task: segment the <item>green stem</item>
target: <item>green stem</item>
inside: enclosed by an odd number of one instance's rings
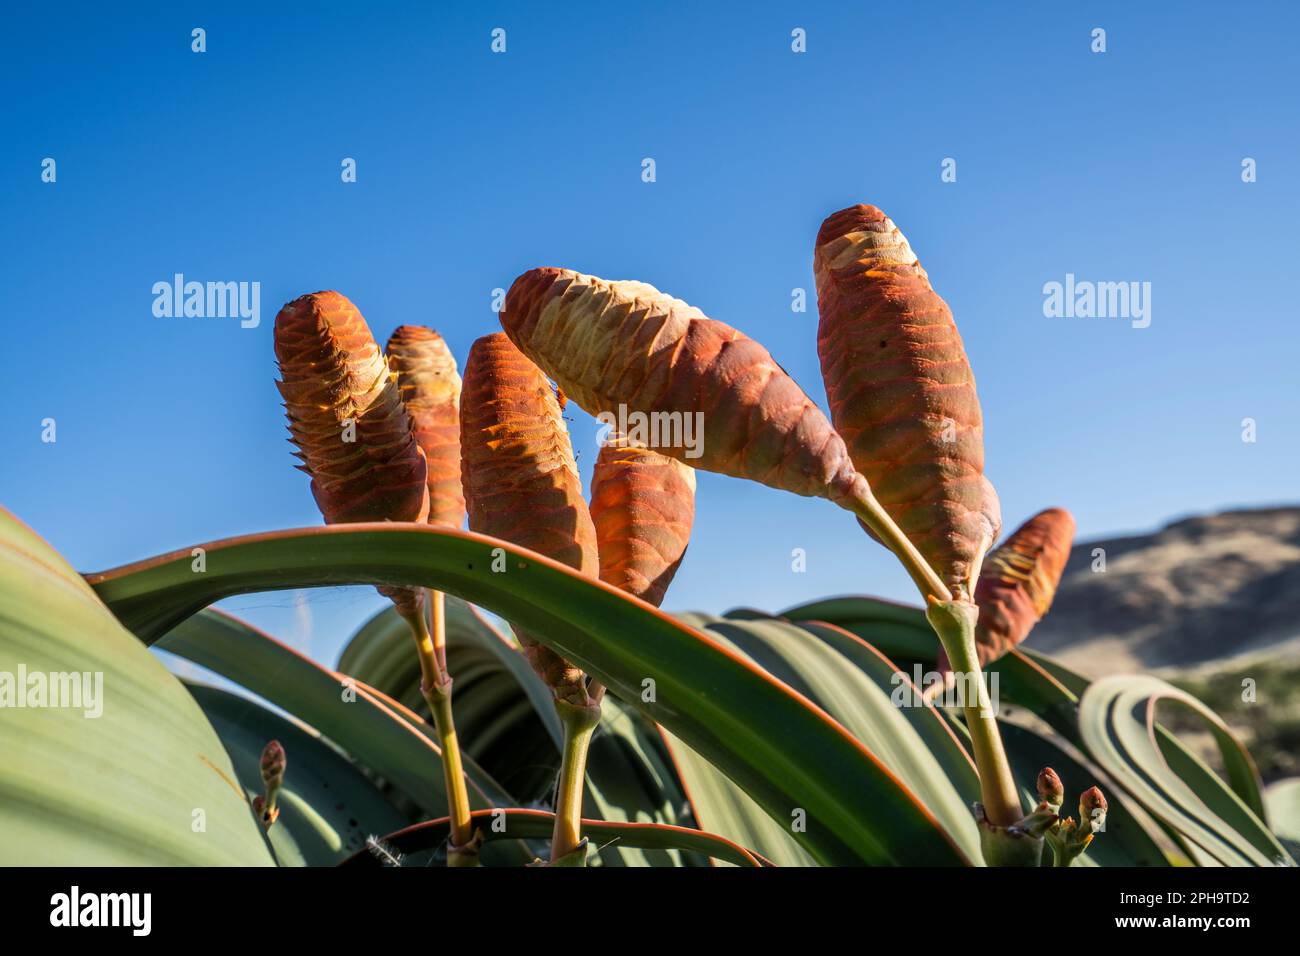
[[[982,799],[988,821],[1000,827],[1008,827],[1022,819],[1022,809],[977,657],[974,632],[979,609],[962,594],[955,601],[952,592],[876,499],[865,480],[861,479],[854,484],[849,500],[850,508],[898,558],[928,602],[927,617],[947,652],[952,671],[959,677],[966,675],[967,685],[974,685],[974,701],[967,693],[963,706],[980,780]]]
[[[473,865],[477,860],[477,847],[472,826],[466,778],[452,713],[451,684],[449,679],[445,684],[424,694],[432,712],[442,751],[445,784],[448,796],[449,814],[452,824],[451,845],[448,861],[448,866]]]
[[[431,640],[433,648],[433,658],[442,674],[447,672],[446,657],[445,596],[441,591],[431,589],[427,591],[431,635]]]
[[[974,629],[978,611],[970,602],[939,602],[932,599],[927,610],[927,617],[944,647],[958,684],[964,683],[967,693],[963,693],[963,708],[980,779],[982,800],[988,820],[997,826],[1008,827],[1020,820],[1023,815],[1019,797],[990,702],[976,651]]]
[[[854,495],[849,501],[851,510],[866,524],[882,543],[896,555],[925,598],[933,597],[941,601],[952,601],[952,594],[925,558],[901,530],[876,499],[864,480],[854,486]]]
[[[272,824],[278,815],[278,797],[281,786],[277,783],[267,787],[263,805],[263,817],[268,827]]]
[[[441,592],[431,592],[433,630],[432,634],[422,609],[403,615],[412,629],[421,671],[421,691],[430,709],[441,751],[451,830],[451,851],[448,856],[448,865],[460,865],[473,862],[477,855],[462,757],[455,728],[452,707],[452,681],[445,668],[445,634]],[[463,860],[457,850],[465,851]]]
[[[585,786],[585,766],[590,740],[600,720],[600,705],[581,707],[557,699],[555,705],[564,730],[562,757],[557,792],[551,854],[552,863],[573,852],[581,842],[581,818],[582,802]]]

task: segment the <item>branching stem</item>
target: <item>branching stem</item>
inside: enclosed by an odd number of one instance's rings
[[[963,707],[974,751],[974,756],[981,783],[981,795],[989,821],[1005,828],[1023,817],[1019,799],[975,649],[974,627],[978,612],[976,606],[960,594],[955,601],[951,591],[876,499],[864,482],[856,487],[851,509],[899,559],[927,601],[927,617],[945,649],[953,672],[959,680],[964,676],[968,691]]]
[[[933,596],[942,602],[952,600],[951,592],[921,553],[902,531],[875,498],[863,480],[856,488],[858,492],[851,500],[851,510],[866,524],[882,543],[892,551],[904,566],[925,599]]]

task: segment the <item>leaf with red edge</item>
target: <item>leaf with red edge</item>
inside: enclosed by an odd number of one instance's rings
[[[553,560],[498,539],[421,524],[375,523],[299,529],[206,543],[207,571],[193,574],[191,547],[87,578],[121,621],[147,641],[217,600],[244,592],[353,584],[438,588],[518,623],[652,721],[659,723],[723,771],[773,817],[788,822],[795,807],[806,811],[807,829],[795,837],[820,863],[963,865],[971,862],[913,792],[883,761],[822,709],[714,639],[613,588]],[[654,700],[645,699],[645,680],[654,681]],[[506,573],[492,571],[495,556],[506,562]]]

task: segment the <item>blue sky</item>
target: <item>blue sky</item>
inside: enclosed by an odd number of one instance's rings
[[[403,322],[438,327],[462,361],[474,339],[496,329],[491,292],[531,266],[562,265],[610,278],[642,278],[754,336],[822,404],[811,260],[814,235],[824,216],[856,201],[877,203],[899,224],[955,314],[977,376],[986,422],[987,465],[1010,528],[1044,506],[1070,507],[1083,537],[1152,528],[1182,513],[1295,500],[1300,438],[1294,296],[1300,139],[1292,43],[1300,18],[1290,4],[1067,4],[657,4],[637,12],[613,5],[347,4],[136,4],[8,11],[0,68],[0,236],[8,371],[2,386],[0,500],[86,571],[218,537],[320,522],[303,475],[293,469],[274,380],[271,324],[280,304],[307,291],[336,287],[357,302],[380,341]],[[673,609],[769,608],[845,591],[914,599],[905,573],[838,508],[735,480],[703,475],[693,545],[666,604]],[[325,659],[383,600],[364,588],[240,597],[226,606]],[[1151,282],[1151,323],[1043,316],[1043,285],[1070,274],[1086,280]],[[261,321],[154,317],[151,287],[179,272],[194,280],[261,282]],[[584,478],[595,455],[595,424],[575,409],[572,427]],[[790,311],[794,287],[809,289],[809,312]],[[357,160],[357,183],[340,182],[343,158]],[[207,53],[191,52],[192,28],[207,30]],[[1092,28],[1106,29],[1106,53],[1090,52]],[[1242,158],[1256,159],[1258,182],[1242,183]],[[807,30],[807,53],[791,52],[793,28]],[[506,29],[506,53],[491,53],[491,30]],[[791,571],[792,548],[807,550],[807,572]],[[57,182],[41,182],[43,158],[57,160]],[[41,442],[42,419],[56,419],[57,442]],[[941,161],[957,160],[957,182],[941,182]],[[641,181],[642,158],[655,158],[657,182]],[[1257,442],[1240,439],[1245,417],[1257,421]]]

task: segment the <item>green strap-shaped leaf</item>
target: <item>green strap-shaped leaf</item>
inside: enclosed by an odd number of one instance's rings
[[[461,668],[485,659],[495,662],[513,687],[525,694],[558,750],[564,733],[554,708],[552,694],[518,650],[517,645],[473,606],[453,596],[445,598],[445,631],[449,654],[458,655],[458,667],[451,669],[453,676],[461,673]],[[418,662],[408,653],[410,642],[409,626],[394,608],[384,608],[364,624],[341,651],[338,671],[357,677],[407,704],[424,700],[418,686],[419,674]]]
[[[934,662],[939,643],[921,608],[877,598],[846,596],[816,601],[792,607],[776,615],[794,621],[819,621],[835,625],[860,636],[893,660]]]
[[[1019,648],[993,666],[1004,665],[1011,680],[1012,695],[1022,702],[1031,701],[1030,707],[1078,746],[1087,747],[1078,730],[1078,700],[1092,684],[1088,679],[1046,656]],[[1230,820],[1238,819],[1235,799],[1220,802],[1219,793],[1222,782],[1195,754],[1164,726],[1156,723],[1154,729],[1157,741],[1170,767],[1210,803],[1215,812]],[[1227,783],[1232,793],[1260,820],[1267,820],[1259,777],[1249,753],[1217,716],[1205,708],[1217,727],[1216,734],[1228,774]],[[1254,825],[1248,818],[1240,818],[1239,822],[1248,827]]]
[[[1293,777],[1277,781],[1269,785],[1264,794],[1264,798],[1269,820],[1276,834],[1288,849],[1294,859],[1299,859],[1300,845],[1300,777]]]
[[[1083,693],[1091,683],[1090,679],[1064,665],[1052,658],[1035,651],[1022,647],[1010,652],[1033,665],[1038,670],[1044,673],[1053,681],[1077,697],[1081,697]]]
[[[978,836],[970,808],[980,792],[973,763],[934,709],[907,693],[911,685],[892,663],[854,635],[829,625],[807,622],[801,626],[773,618],[759,619],[749,613],[743,621],[692,614],[680,617],[705,630],[823,708],[884,762],[931,810],[972,859],[980,859]],[[916,706],[900,706],[909,701]]]
[[[752,659],[815,700],[873,749],[922,796],[926,782],[916,785],[906,774],[915,770],[913,757],[891,763],[891,753],[908,745],[916,752],[928,752],[945,771],[950,787],[936,780],[932,785],[944,795],[939,802],[948,809],[956,829],[972,828],[968,801],[978,798],[978,782],[972,762],[937,711],[930,707],[894,707],[889,699],[896,689],[896,666],[864,639],[835,626],[809,621],[795,628],[757,610],[748,608],[729,611],[724,619],[682,614],[683,619],[732,638],[738,649],[753,648]],[[812,861],[791,837],[794,820],[774,821],[689,747],[667,734],[676,763],[701,826],[741,842],[783,866],[809,865]],[[897,721],[901,715],[920,739],[899,728]],[[863,704],[875,704],[874,713],[862,713]],[[952,802],[953,786],[961,799]],[[932,765],[921,776],[934,775]]]
[[[216,733],[183,685],[118,622],[86,584],[48,544],[4,509],[0,509],[0,714],[0,864],[77,866],[174,865],[272,865],[273,861],[229,759]],[[49,696],[50,687],[67,689],[68,696]],[[83,695],[72,698],[73,674]],[[44,684],[45,700],[33,696]]]
[[[447,665],[455,680],[454,709],[461,747],[506,783],[511,792],[524,803],[548,798],[559,766],[560,727],[551,693],[512,643],[476,609],[457,598],[446,597]],[[679,812],[686,800],[655,726],[608,694],[603,709],[602,720],[588,754],[586,815],[612,821],[685,824]],[[342,652],[339,667],[422,713],[425,707],[419,687],[419,666],[410,649],[409,627],[394,609],[388,607],[363,625]],[[665,865],[709,861],[698,856],[685,860],[677,850],[638,849],[616,842],[598,851],[603,865]]]
[[[478,611],[454,596],[445,596],[445,611],[448,669],[453,678],[453,708],[460,745],[515,798],[515,804],[531,801],[553,785],[559,759],[560,728],[550,692],[515,647]],[[420,688],[420,671],[407,622],[392,607],[379,611],[359,629],[341,653],[338,671],[363,681],[423,716],[429,709]]]
[[[333,672],[246,623],[226,613],[208,609],[180,623],[156,645],[219,674],[289,712],[328,737],[358,760],[405,792],[424,812],[438,816],[447,813],[441,758],[433,728],[405,708],[359,681],[346,686],[344,675]],[[471,803],[481,807],[509,806],[514,799],[483,770],[467,760]]]
[[[868,641],[837,626],[812,621],[803,623],[802,629],[820,638],[867,677],[873,681],[882,693],[890,696],[892,704],[904,686],[915,690],[917,698],[911,698],[912,706],[894,706],[907,720],[922,742],[926,751],[934,757],[966,808],[980,797],[979,777],[966,745],[959,739],[935,707],[914,705],[922,692],[913,681],[913,674],[904,672],[891,660]]]
[[[990,671],[999,673],[1005,695],[1043,718],[1050,726],[1104,768],[1105,764],[1093,750],[1081,731],[1079,700],[1092,684],[1089,679],[1049,657],[1021,647],[990,665]],[[1251,830],[1259,824],[1240,812],[1242,800],[1257,817],[1263,811],[1257,775],[1243,746],[1230,735],[1228,766],[1238,768],[1229,778],[1229,788],[1166,728],[1156,722],[1153,732],[1169,769],[1205,801],[1214,812]],[[1179,818],[1163,816],[1147,803],[1148,792],[1140,790],[1120,799],[1132,799],[1136,805],[1130,808],[1138,818],[1150,816],[1151,824],[1147,826],[1148,836],[1160,829],[1197,865],[1217,865],[1217,859],[1196,844],[1179,826]]]
[[[1047,722],[1057,733],[1096,759],[1080,731],[1079,698],[1090,686],[1090,680],[1045,656],[1021,646],[991,664],[987,670],[990,682],[996,677],[1001,701],[1021,705]],[[868,597],[841,597],[799,606],[782,613],[793,620],[827,619],[863,637],[890,655],[929,664],[933,662],[937,645],[920,609]],[[1188,783],[1218,811],[1232,817],[1242,800],[1253,810],[1261,799],[1253,772],[1238,771],[1229,775],[1230,791],[1164,727],[1157,724],[1154,729],[1161,751],[1172,755],[1168,761],[1176,772],[1188,775]],[[1134,841],[1131,854],[1147,859],[1154,826],[1143,818],[1155,808],[1148,806],[1146,791],[1129,794],[1109,793],[1112,804],[1133,801],[1125,809],[1146,826],[1146,839]],[[1154,824],[1176,839],[1195,860],[1205,854],[1188,844],[1178,829],[1160,814],[1152,813]],[[1244,749],[1233,738],[1229,750],[1244,755]],[[1258,825],[1242,817],[1243,825],[1250,829]]]
[[[1089,679],[1042,654],[1019,648],[993,663],[989,672],[1000,674],[1004,697],[1026,707],[1042,718],[1056,731],[1104,767],[1081,733],[1079,699],[1091,685]],[[1238,771],[1230,775],[1226,791],[1223,781],[1166,728],[1156,722],[1153,731],[1170,770],[1204,800],[1214,812],[1229,820],[1237,820],[1249,829],[1258,825],[1239,811],[1242,800],[1257,817],[1262,809],[1259,783],[1242,745],[1232,737],[1229,751],[1237,756]],[[1148,834],[1161,830],[1197,865],[1218,865],[1216,858],[1207,853],[1178,828],[1178,820],[1152,813],[1143,791],[1127,796],[1137,804],[1131,808],[1136,816],[1149,817]],[[1231,757],[1227,766],[1235,766]]]
[[[1085,747],[1078,729],[1078,692],[1060,680],[1057,672],[1047,666],[1043,658],[1016,649],[991,663],[986,671],[991,688],[995,680],[999,698],[1005,702],[1017,704],[1027,709],[1045,721],[1060,735],[1078,747]]]
[[[344,755],[298,725],[247,698],[201,684],[187,683],[188,689],[211,722],[230,756],[239,780],[249,798],[264,791],[259,765],[262,749],[269,740],[279,740],[287,754],[287,773],[278,798],[279,816],[267,833],[279,865],[333,866],[364,847],[367,835],[400,829],[409,822]]]
[[[807,700],[712,639],[615,590],[537,554],[485,536],[409,524],[387,523],[318,527],[235,538],[206,545],[206,572],[194,572],[190,548],[89,578],[127,627],[148,641],[220,598],[253,591],[360,583],[435,587],[488,609],[526,629],[719,766],[773,816],[785,820],[794,808],[805,808],[809,824],[799,841],[822,863],[965,864],[971,862],[906,786],[843,728]],[[647,702],[640,692],[645,678],[655,681],[656,699]],[[507,557],[507,572],[492,571],[493,549]]]
[[[1185,706],[1203,720],[1215,738],[1231,776],[1253,771],[1248,755],[1215,713],[1188,694],[1150,675],[1117,675],[1092,682],[1080,700],[1079,728],[1088,750],[1100,766],[1141,799],[1144,805],[1156,816],[1223,865],[1263,865],[1292,863],[1282,846],[1248,805],[1201,763],[1193,787],[1187,778],[1188,768],[1200,763],[1184,750],[1171,765],[1169,752],[1156,731],[1155,706],[1163,700]]]
[[[287,711],[344,749],[350,757],[401,791],[425,814],[439,816],[447,813],[445,784],[435,729],[412,710],[358,679],[346,684],[344,675],[329,670],[234,616],[209,608],[179,624],[155,645],[209,669]],[[469,795],[473,807],[496,807],[514,804],[516,798],[472,759],[465,759]],[[498,841],[485,856],[485,862],[515,866],[531,858],[524,846]],[[409,630],[402,635],[410,659],[415,660]],[[383,832],[383,827],[371,827],[370,832]]]
[[[796,839],[795,827],[800,823],[795,813],[781,821],[768,813],[729,778],[682,740],[661,729],[679,778],[683,784],[694,815],[700,827],[751,848],[778,867],[817,866],[818,862]]]

